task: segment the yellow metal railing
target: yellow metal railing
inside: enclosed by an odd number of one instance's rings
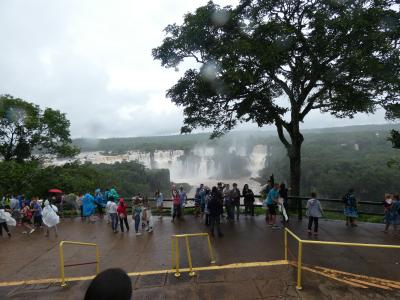
[[[208,233],[195,233],[191,234],[184,234],[172,235],[171,239],[172,251],[172,269],[175,269],[175,276],[180,278],[179,265],[180,259],[179,242],[179,238],[185,238],[186,250],[188,259],[189,269],[189,276],[195,276],[195,272],[193,270],[192,259],[190,249],[189,241],[189,237],[194,237],[203,236],[207,237],[208,247],[211,263],[212,264],[216,263],[214,257],[210,238]]]
[[[360,243],[338,242],[325,241],[305,240],[300,239],[298,236],[291,231],[285,227],[284,236],[284,241],[285,249],[284,254],[285,260],[288,260],[288,234],[290,234],[298,243],[297,271],[297,283],[296,288],[301,291],[302,287],[302,265],[303,245],[306,244],[329,245],[334,246],[357,247],[379,248],[394,249],[400,249],[400,245],[371,244]]]
[[[65,275],[65,267],[81,266],[82,265],[96,264],[96,273],[97,275],[100,271],[100,258],[99,249],[97,245],[98,244],[90,243],[77,242],[69,241],[61,241],[59,245],[60,253],[60,257],[61,277],[61,286],[64,287],[68,284],[66,284]],[[96,261],[94,262],[88,262],[71,264],[65,265],[64,256],[64,244],[69,244],[83,246],[95,247],[96,249]]]

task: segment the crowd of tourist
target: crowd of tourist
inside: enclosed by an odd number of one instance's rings
[[[57,225],[60,221],[59,219],[57,206],[50,204],[49,200],[44,201],[44,202],[37,197],[30,199],[26,198],[23,194],[17,197],[3,197],[0,203],[0,236],[3,236],[3,229],[7,233],[8,237],[12,237],[8,226],[21,226],[23,229],[22,233],[27,234],[33,234],[37,229],[45,227],[45,235],[49,236],[50,228],[54,229],[56,237],[58,234],[57,229]]]
[[[30,199],[24,195],[3,197],[0,202],[0,237],[4,230],[10,238],[12,236],[8,226],[19,226],[23,228],[22,233],[32,234],[37,230],[43,228],[45,235],[49,237],[50,229],[54,230],[55,236],[59,235],[57,225],[60,221],[59,213],[67,203],[76,209],[83,222],[94,223],[100,218],[105,218],[114,233],[121,232],[130,232],[129,215],[133,216],[132,221],[136,235],[141,235],[142,231],[153,232],[154,226],[154,219],[149,199],[138,194],[128,201],[121,197],[114,188],[103,192],[99,189],[95,190],[93,194],[89,193],[76,195],[61,196],[58,203],[55,196],[50,196],[45,202],[37,197]],[[253,217],[255,213],[255,194],[246,183],[240,191],[236,182],[231,185],[220,182],[211,188],[202,184],[196,188],[194,199],[194,217],[204,219],[205,226],[209,227],[210,234],[222,237],[221,221],[232,223],[239,220],[241,213],[241,204],[244,208],[243,215]],[[265,218],[268,225],[273,229],[278,229],[289,224],[289,214],[288,191],[284,183],[279,184],[268,181],[261,191],[261,201],[266,211]],[[387,233],[391,225],[397,231],[397,226],[400,222],[400,204],[399,195],[387,194],[383,202],[385,230]],[[315,193],[311,193],[311,196],[306,205],[306,214],[308,218],[308,235],[318,235],[319,218],[323,217],[323,208]],[[185,207],[189,201],[183,186],[177,187],[172,184],[171,193],[171,223],[184,218]],[[343,197],[344,211],[347,226],[357,227],[355,220],[358,218],[357,201],[351,188]],[[159,219],[163,219],[165,204],[164,194],[157,190],[154,196],[155,210]],[[281,216],[278,220],[277,215]]]

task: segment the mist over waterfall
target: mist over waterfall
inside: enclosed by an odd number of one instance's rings
[[[260,172],[266,165],[268,154],[268,146],[259,144],[251,147],[232,145],[226,149],[218,147],[198,146],[191,150],[185,151],[181,150],[165,151],[166,150],[152,152],[149,156],[150,159],[138,160],[150,168],[166,168],[170,170],[170,174],[172,182],[185,182],[195,186],[203,183],[210,186],[215,185],[218,180],[227,183],[237,182],[241,188],[246,182],[255,192],[259,192],[260,188],[260,184],[252,179],[258,177]]]
[[[265,145],[255,145],[249,157],[249,169],[251,173],[251,177],[255,177],[259,176],[259,172],[265,167],[267,160],[267,146]]]
[[[259,184],[251,179],[259,176],[259,172],[266,166],[268,154],[268,145],[256,144],[251,145],[236,143],[231,143],[226,145],[195,145],[191,149],[181,150],[152,150],[148,151],[130,150],[123,154],[114,155],[103,153],[99,151],[84,152],[80,153],[76,159],[82,163],[88,162],[96,164],[104,163],[109,164],[126,161],[137,161],[150,169],[169,169],[171,181],[181,183],[188,183],[194,186],[201,184],[214,185],[218,181],[229,183],[237,182],[241,186],[247,182],[257,193]],[[67,162],[64,160],[53,160],[51,164],[61,165]]]
[[[137,160],[143,163],[150,168],[169,168],[172,181],[193,182],[193,180],[224,179],[237,179],[245,177],[257,177],[260,170],[264,168],[267,156],[267,146],[263,145],[255,145],[249,154],[245,147],[240,147],[230,146],[227,152],[214,147],[200,146],[188,151],[178,150],[164,151],[154,151],[154,154],[148,156],[151,159],[139,159],[142,157],[137,155]]]

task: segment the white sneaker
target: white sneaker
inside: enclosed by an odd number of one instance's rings
[[[151,227],[148,231],[149,233],[153,232],[153,229]]]
[[[136,236],[138,236],[142,235],[139,231],[138,233],[137,231]]]
[[[29,233],[30,234],[32,234],[35,230],[36,229],[31,229]]]

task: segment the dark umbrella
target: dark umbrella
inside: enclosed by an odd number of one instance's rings
[[[58,189],[51,189],[47,192],[52,193],[61,194],[64,192]]]

